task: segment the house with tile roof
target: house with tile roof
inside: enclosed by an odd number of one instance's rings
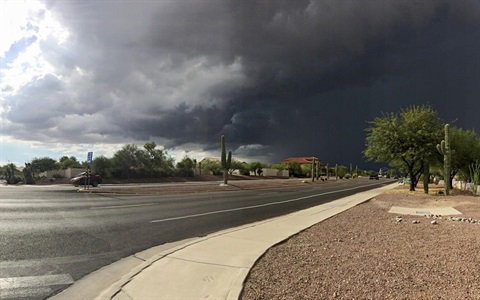
[[[305,164],[311,165],[314,160],[317,162],[318,161],[320,161],[319,158],[312,156],[310,157],[299,157],[287,158],[278,163],[281,164],[288,164],[292,162],[295,162],[300,164],[301,165],[307,165]]]

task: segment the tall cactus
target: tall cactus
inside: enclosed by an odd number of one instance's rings
[[[24,166],[23,172],[26,184],[33,184],[34,182],[34,173],[33,168],[31,163],[25,163],[25,168]]]
[[[311,172],[311,179],[313,183],[315,179],[315,158],[312,159]]]
[[[223,184],[226,185],[227,185],[228,181],[228,171],[231,167],[231,158],[232,154],[230,150],[227,158],[225,144],[225,138],[223,134],[221,137],[221,164],[223,171],[223,180],[224,180]]]
[[[444,172],[445,192],[448,196],[451,188],[450,184],[450,180],[451,160],[452,150],[450,147],[450,125],[446,124],[444,128],[445,132],[445,139],[441,141],[441,143],[437,145],[437,149],[444,157]]]

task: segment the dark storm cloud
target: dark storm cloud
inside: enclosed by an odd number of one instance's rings
[[[55,99],[63,88],[65,98],[55,110],[41,114],[43,124],[62,124],[67,127],[63,132],[66,139],[85,120],[93,120],[103,124],[98,131],[74,137],[78,139],[102,139],[105,135],[116,141],[162,140],[166,147],[178,147],[190,143],[200,144],[206,150],[217,149],[220,135],[225,134],[230,148],[240,155],[260,157],[275,163],[285,156],[317,155],[325,162],[344,164],[363,161],[364,129],[368,122],[383,112],[398,111],[407,105],[430,103],[447,122],[458,117],[460,126],[479,129],[480,29],[480,4],[476,1],[283,1],[53,1],[48,5],[71,31],[71,40],[60,47],[47,42],[42,45],[51,54],[46,57],[70,79],[70,84],[59,89],[57,95],[45,95],[46,99]],[[13,109],[9,117],[16,122],[23,122],[19,109]],[[43,82],[37,90],[56,90]],[[91,106],[80,108],[75,104],[95,101]],[[56,138],[62,137],[62,130],[57,129]],[[26,88],[24,95],[31,95]]]

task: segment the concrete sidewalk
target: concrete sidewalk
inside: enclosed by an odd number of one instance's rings
[[[171,245],[169,249],[153,248],[129,258],[101,269],[80,280],[66,290],[50,299],[111,299],[115,300],[158,299],[238,299],[241,293],[244,281],[257,259],[273,246],[306,229],[326,219],[398,186],[397,183],[357,194],[318,206],[283,216],[214,233],[202,238],[189,240],[177,245]],[[107,280],[108,286],[100,289],[94,285],[99,284],[95,278]],[[116,266],[120,269],[129,269],[123,275],[116,273]]]

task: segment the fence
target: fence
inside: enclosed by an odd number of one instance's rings
[[[69,169],[59,170],[51,170],[39,173],[38,176],[42,177],[51,178],[55,175],[55,176],[59,176],[69,178],[73,177],[80,173],[85,171],[85,169],[83,168],[67,168]]]

